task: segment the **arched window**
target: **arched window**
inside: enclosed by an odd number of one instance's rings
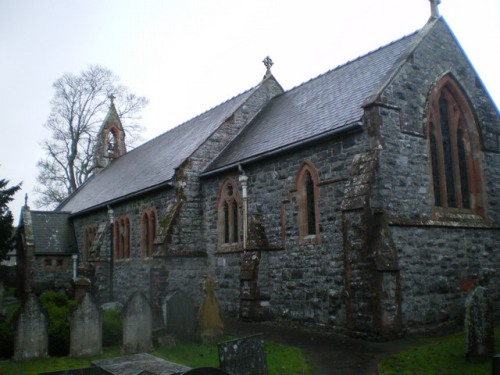
[[[116,218],[114,225],[114,229],[113,244],[115,259],[121,259],[130,257],[130,219],[126,216]]]
[[[485,204],[480,152],[481,146],[477,125],[471,108],[465,96],[459,86],[450,76],[446,76],[436,86],[430,96],[427,131],[429,142],[430,165],[432,180],[433,206],[438,210],[450,212],[455,209],[461,209],[472,210],[481,215],[485,215]]]
[[[301,164],[296,177],[296,184],[298,207],[298,217],[299,235],[301,239],[312,236],[319,241],[319,186],[318,188],[319,178],[317,172],[312,163],[308,161]]]
[[[107,150],[108,154],[113,155],[118,151],[117,148],[118,143],[117,140],[117,130],[114,128],[110,128],[107,134]]]
[[[157,228],[156,221],[156,211],[153,207],[143,212],[141,224],[142,232],[142,239],[141,244],[143,257],[151,257],[153,254],[153,246]]]
[[[89,253],[90,250],[97,233],[97,226],[95,225],[90,225],[85,228],[84,235],[84,261],[88,261],[91,257]]]
[[[225,182],[219,192],[218,207],[218,235],[220,244],[225,244],[240,243],[240,222],[241,218],[240,209],[240,198],[237,185],[234,180],[228,179]]]

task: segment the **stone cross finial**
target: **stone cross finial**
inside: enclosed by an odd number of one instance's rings
[[[112,93],[108,95],[109,100],[110,98],[111,104],[114,104],[114,99],[116,98],[113,93]]]
[[[440,16],[438,7],[441,2],[441,0],[430,0],[431,6],[431,18],[439,18]]]
[[[273,63],[272,59],[268,56],[263,60],[263,62],[266,68],[266,77],[270,75],[271,75],[271,68],[274,63]]]

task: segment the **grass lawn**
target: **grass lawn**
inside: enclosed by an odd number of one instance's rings
[[[112,348],[105,348],[103,355],[95,357],[80,359],[65,357],[51,357],[51,358],[17,362],[11,360],[0,362],[0,374],[5,375],[38,375],[39,372],[52,371],[89,367],[92,360],[115,357],[120,356],[120,350],[117,346]],[[211,366],[214,367],[219,367],[217,346],[216,343],[209,345],[205,345],[193,343],[178,343],[176,347],[168,349],[164,348],[159,348],[150,354],[191,367]],[[299,349],[266,341],[265,344],[269,375],[281,375],[310,374],[309,368],[304,357]]]
[[[382,361],[379,365],[379,370],[381,375],[432,375],[436,374],[445,375],[491,375],[492,371],[492,365],[491,360],[483,363],[477,364],[470,363],[465,360],[465,348],[464,332],[438,338],[422,339],[422,345],[405,350]],[[495,328],[495,346],[497,353],[500,348],[500,327]]]

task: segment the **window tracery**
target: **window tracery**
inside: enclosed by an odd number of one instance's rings
[[[432,182],[433,206],[437,209],[448,211],[456,209],[472,210],[481,215],[485,214],[484,197],[480,151],[480,139],[476,122],[471,108],[458,84],[448,75],[434,88],[430,98],[427,131],[429,142],[430,165]]]

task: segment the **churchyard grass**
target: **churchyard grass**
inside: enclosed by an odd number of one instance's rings
[[[41,372],[89,367],[92,360],[121,356],[119,347],[111,347],[109,348],[104,348],[104,353],[100,356],[80,359],[68,357],[51,357],[51,358],[17,362],[10,360],[0,361],[0,374],[5,375],[37,375]],[[159,348],[150,354],[191,367],[196,367],[207,366],[218,367],[218,355],[216,343],[204,345],[205,344],[187,343],[180,342],[173,348]],[[269,375],[277,375],[310,374],[309,368],[303,355],[299,349],[266,341],[266,349]]]
[[[210,366],[215,367],[219,366],[217,345],[216,343],[205,345],[189,343],[178,343],[176,347],[172,348],[161,348],[156,350],[153,354],[177,363],[183,364],[190,367]],[[297,348],[279,344],[269,341],[265,341],[265,346],[267,361],[269,375],[277,375],[310,374],[309,367],[301,351]],[[235,337],[228,337],[224,340],[230,340]]]
[[[418,375],[468,375],[472,374],[479,375],[490,375],[492,372],[492,360],[476,364],[465,361],[465,345],[464,334],[461,332],[443,337],[421,339],[421,345],[407,349],[380,362],[379,369],[381,375],[407,374]],[[495,328],[495,343],[496,353],[500,348],[500,327]]]

